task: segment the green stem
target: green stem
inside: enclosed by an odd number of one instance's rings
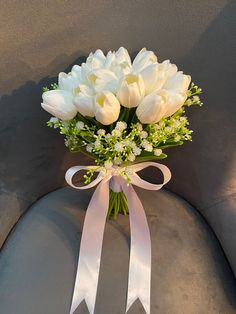
[[[109,204],[108,212],[107,214],[107,218],[111,218],[115,220],[117,218],[118,214],[122,214],[127,215],[128,213],[128,204],[125,196],[123,192],[114,192],[111,190],[110,189]]]
[[[121,121],[125,120],[124,119],[127,108],[123,107],[122,107],[119,118],[118,120]]]
[[[128,124],[129,117],[130,113],[130,109],[129,108],[125,108],[126,110],[124,118],[124,121]]]

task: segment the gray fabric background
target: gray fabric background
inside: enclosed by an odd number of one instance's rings
[[[193,1],[182,0],[178,1],[165,0],[125,1],[80,1],[24,1],[2,0],[0,6],[0,45],[1,49],[0,68],[0,153],[0,216],[1,244],[17,220],[30,205],[41,196],[64,184],[64,172],[71,165],[89,163],[83,156],[69,154],[63,145],[62,137],[52,130],[47,128],[45,123],[50,116],[40,108],[42,86],[54,81],[58,72],[70,68],[71,64],[81,61],[92,50],[99,48],[105,50],[116,49],[122,45],[126,47],[134,54],[144,46],[156,52],[161,60],[169,58],[180,66],[183,71],[192,75],[194,81],[204,89],[203,101],[205,105],[202,109],[194,108],[189,113],[194,133],[193,143],[189,143],[180,148],[171,150],[169,158],[165,162],[172,170],[173,178],[168,188],[180,195],[200,210],[214,230],[235,272],[236,272],[236,219],[235,196],[235,90],[236,2],[223,0]]]

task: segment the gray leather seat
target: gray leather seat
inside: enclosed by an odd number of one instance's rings
[[[69,313],[70,302],[77,263],[80,239],[85,211],[91,196],[91,191],[78,191],[71,188],[62,188],[47,195],[35,203],[21,219],[3,249],[0,261],[0,314],[64,314]],[[236,289],[233,277],[216,239],[209,227],[195,209],[176,195],[165,190],[154,192],[137,189],[147,213],[152,239],[152,295],[151,314],[216,314],[221,313],[228,314],[235,313],[235,302]],[[109,221],[106,226],[105,233],[100,276],[95,314],[121,314],[125,313],[129,249],[129,223],[127,217],[120,215],[117,221]],[[144,313],[140,303],[136,302],[128,313],[133,314]],[[77,313],[88,313],[85,303],[78,308]]]

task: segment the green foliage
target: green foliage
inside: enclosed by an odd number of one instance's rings
[[[47,87],[43,87],[43,92],[45,92],[49,91],[49,88]]]
[[[145,124],[143,125],[139,122],[135,113],[135,108],[130,109],[122,107],[118,122],[108,126],[103,126],[94,118],[82,116],[79,112],[73,119],[67,121],[63,121],[53,116],[47,124],[49,127],[59,129],[59,131],[65,138],[65,145],[69,148],[71,152],[81,152],[94,159],[97,165],[105,168],[113,164],[125,166],[134,163],[143,161],[164,159],[168,155],[163,151],[168,148],[183,145],[184,141],[192,141],[192,131],[188,128],[189,122],[184,108],[194,105],[202,106],[199,96],[202,92],[202,89],[192,83],[188,91],[188,97],[183,106],[176,113],[169,117],[163,119],[157,123],[153,124]],[[109,215],[116,216],[119,211],[118,208],[124,208],[126,213],[125,201],[124,197],[118,193],[111,192],[109,211]],[[86,184],[90,183],[94,175],[95,169],[88,171],[84,178]],[[122,175],[128,182],[130,180],[124,172]],[[58,88],[57,83],[50,86],[54,89]],[[48,92],[48,87],[43,89]]]
[[[52,83],[54,84],[51,84],[52,89],[55,90],[59,88],[57,83]]]
[[[189,107],[193,105],[195,105],[202,106],[203,104],[200,99],[199,95],[202,94],[202,89],[198,87],[198,86],[193,83],[191,83],[191,85],[188,91],[187,95],[188,97],[184,104],[184,105]]]
[[[53,83],[49,86],[51,86],[52,90],[55,90],[59,88],[57,83]],[[43,86],[43,92],[46,92],[50,90],[46,85],[44,88]]]

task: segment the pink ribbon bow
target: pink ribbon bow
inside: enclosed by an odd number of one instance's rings
[[[128,289],[126,311],[127,312],[135,300],[139,298],[147,314],[150,314],[150,298],[151,276],[151,242],[149,229],[144,209],[141,202],[132,186],[132,184],[148,190],[159,190],[171,179],[171,171],[164,165],[153,162],[144,162],[125,167],[112,167],[106,170],[104,167],[90,166],[75,166],[68,169],[65,176],[67,183],[74,188],[79,189],[88,189],[95,186],[99,183],[91,199],[88,207],[86,213],[80,247],[80,251],[72,301],[71,305],[70,314],[73,314],[81,302],[85,300],[90,314],[94,313],[102,249],[103,235],[109,203],[109,186],[116,192],[123,191],[127,199],[130,217],[131,243],[129,269]],[[151,166],[160,169],[164,178],[163,184],[152,184],[140,178],[136,172]],[[79,170],[88,170],[93,169],[99,173],[96,179],[86,186],[80,187],[75,186],[72,182],[73,177]],[[127,184],[122,174],[128,175],[131,184]]]

